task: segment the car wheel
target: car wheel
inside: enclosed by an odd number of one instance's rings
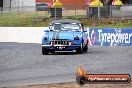
[[[83,53],[81,49],[79,48],[76,50],[77,54],[82,54]]]
[[[88,48],[87,43],[83,48],[83,52],[87,52]]]
[[[42,47],[42,54],[44,55],[48,55],[49,54],[49,50],[45,48]]]
[[[81,44],[81,47],[77,49],[76,50],[77,55],[78,54],[82,54],[83,53],[82,46]]]

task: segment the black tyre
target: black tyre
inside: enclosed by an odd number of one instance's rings
[[[87,43],[83,48],[83,52],[87,52],[88,48],[88,47]]]
[[[81,47],[77,49],[76,50],[77,55],[78,54],[82,54],[83,53],[82,44]]]
[[[83,52],[79,47],[76,51],[77,54],[82,54]]]
[[[49,50],[45,48],[42,47],[42,54],[44,55],[48,55],[49,54]]]

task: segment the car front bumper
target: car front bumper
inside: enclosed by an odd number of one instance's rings
[[[81,45],[42,45],[42,47],[50,50],[59,51],[70,51],[75,50],[81,47]]]

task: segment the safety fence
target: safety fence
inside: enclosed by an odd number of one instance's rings
[[[90,17],[96,17],[101,18],[99,17],[115,18],[132,18],[132,6],[131,4],[127,5],[128,4],[121,6],[119,6],[109,5],[101,7],[90,7],[86,5],[65,5],[62,9],[62,17],[68,18],[66,17],[70,16],[81,16],[79,15]],[[38,16],[42,14],[43,14],[44,17],[50,17],[51,13],[51,9],[44,5],[45,6],[41,5],[42,6],[36,5],[35,7],[33,6],[29,6],[13,7],[0,7],[0,11],[1,15],[0,17],[2,17],[2,14],[8,13],[6,14],[13,13],[31,13],[29,14],[35,13],[35,15],[39,15]],[[54,12],[54,13],[58,14],[56,13],[61,13],[61,11],[59,12]]]
[[[38,24],[38,26],[41,22],[45,22],[45,19],[49,19],[66,18],[70,19],[73,18],[82,18],[86,19],[93,18],[111,18],[128,19],[132,19],[132,5],[115,6],[111,6],[95,7],[89,7],[86,5],[66,5],[60,10],[57,9],[59,8],[55,8],[54,7],[55,11],[51,11],[51,9],[46,6],[38,6],[34,7],[30,6],[29,7],[25,6],[19,7],[6,7],[0,8],[0,26],[23,26],[29,24],[35,25]],[[11,24],[12,22],[12,25],[8,25]],[[59,18],[58,16],[59,14]]]

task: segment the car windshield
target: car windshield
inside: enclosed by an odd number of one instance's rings
[[[63,30],[61,31],[66,30],[80,30],[80,26],[81,27],[78,23],[56,23],[52,25],[51,30]]]

